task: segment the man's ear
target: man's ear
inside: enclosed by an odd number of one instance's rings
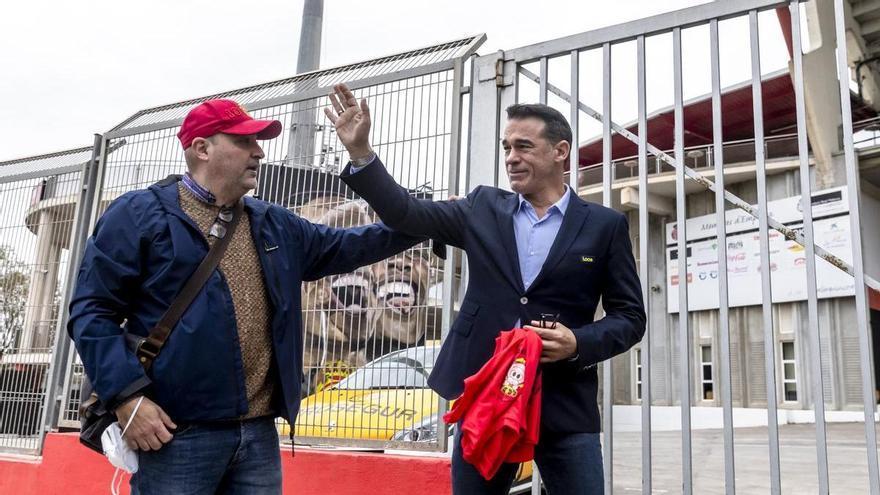
[[[208,149],[211,143],[207,138],[198,137],[193,140],[191,145],[195,156],[198,160],[203,161],[207,161],[209,157],[208,153]]]
[[[554,147],[554,151],[557,159],[563,162],[567,161],[569,157],[571,150],[571,145],[568,141],[564,140],[560,140]]]

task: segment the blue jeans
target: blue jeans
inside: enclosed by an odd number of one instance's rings
[[[281,493],[281,474],[279,440],[272,418],[259,418],[253,420],[188,424],[180,425],[172,440],[157,451],[139,451],[139,470],[131,478],[131,495],[225,494],[238,494],[273,495]]]
[[[598,433],[579,433],[557,434],[542,432],[539,442],[535,450],[535,459],[548,495],[598,495],[604,493],[604,480],[601,445]],[[452,461],[452,474],[453,494],[458,495],[506,495],[512,485],[519,465],[504,463],[492,480],[485,480],[477,470],[462,457],[459,428],[456,428]]]

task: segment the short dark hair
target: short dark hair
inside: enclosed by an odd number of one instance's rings
[[[568,122],[561,112],[545,104],[516,104],[509,106],[506,110],[508,119],[515,119],[536,118],[544,122],[545,126],[543,132],[543,137],[554,145],[563,140],[566,141],[573,146],[572,139],[572,131]]]

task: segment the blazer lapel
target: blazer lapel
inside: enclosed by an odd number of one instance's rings
[[[503,270],[505,275],[510,278],[513,285],[519,289],[521,294],[524,289],[520,267],[516,240],[514,231],[513,218],[514,213],[518,205],[518,195],[511,193],[508,197],[498,196],[497,203],[495,211],[497,222],[501,235],[504,251],[508,257],[510,262],[507,266],[512,266],[512,270]],[[498,265],[504,267],[503,262]]]
[[[578,197],[573,192],[569,192],[571,195],[568,207],[564,215],[562,224],[545,261],[538,275],[534,281],[530,286],[530,290],[541,283],[546,276],[561,260],[568,251],[569,248],[576,238],[590,213],[589,205]]]

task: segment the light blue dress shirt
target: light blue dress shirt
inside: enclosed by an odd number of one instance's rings
[[[524,289],[527,290],[537,277],[547,257],[560,228],[569,203],[569,187],[565,184],[565,192],[561,198],[548,209],[543,217],[539,219],[534,208],[522,195],[518,195],[519,199],[519,205],[513,216],[516,245]]]

